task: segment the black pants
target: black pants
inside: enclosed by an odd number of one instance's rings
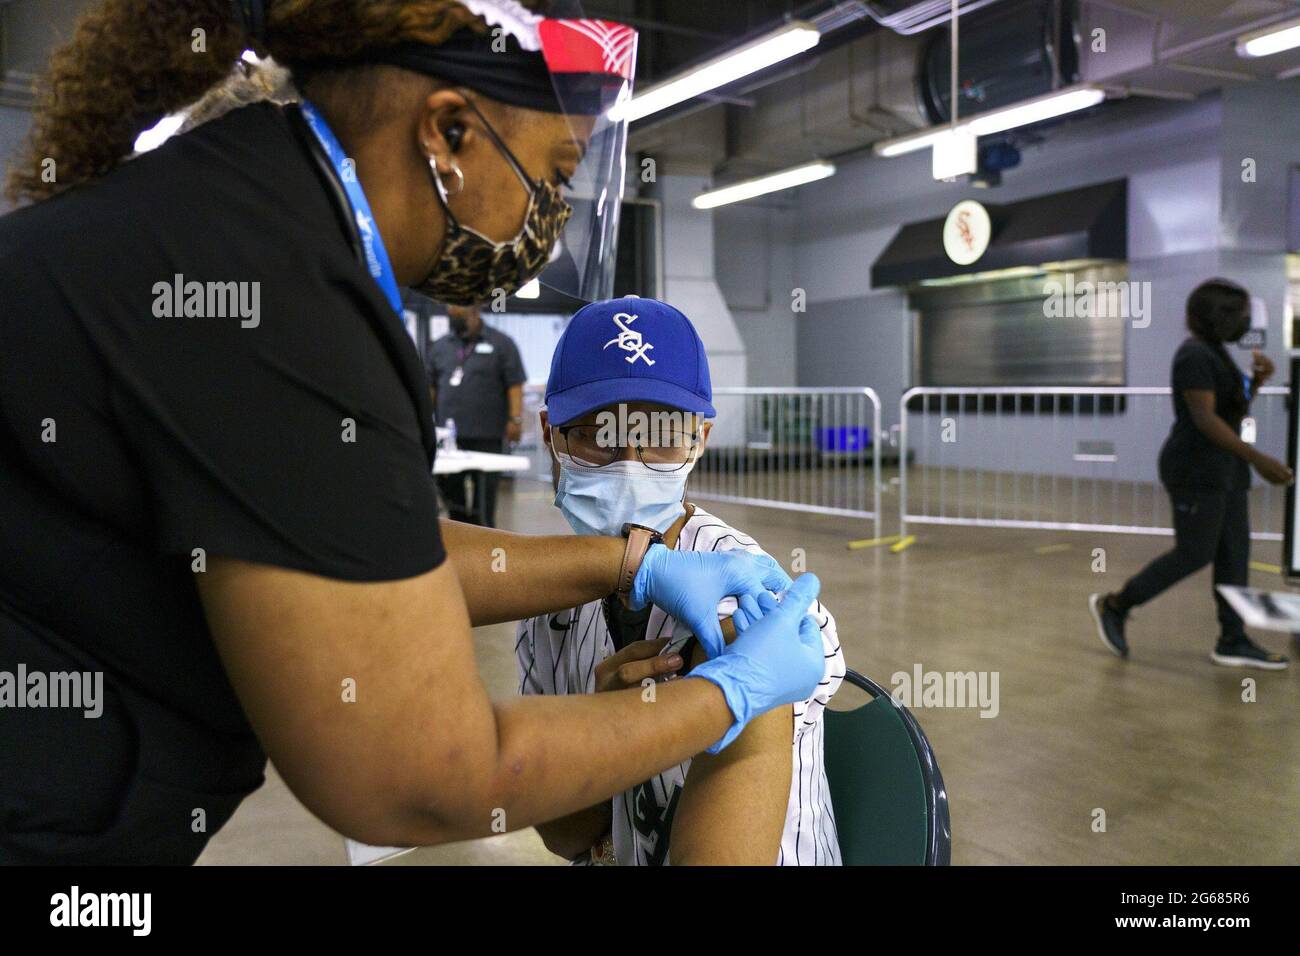
[[[1213,584],[1244,585],[1248,583],[1250,543],[1247,493],[1245,489],[1217,492],[1168,489],[1174,513],[1175,548],[1154,560],[1126,583],[1117,600],[1123,610],[1146,603],[1184,578],[1213,562]],[[1229,641],[1245,635],[1242,619],[1215,590],[1214,594],[1221,630],[1221,640]]]
[[[436,481],[451,519],[495,528],[495,512],[500,474],[472,471],[455,474],[439,476]],[[490,439],[466,438],[457,438],[457,448],[468,450],[503,454],[505,443],[503,438]],[[466,495],[466,482],[472,483],[473,489],[471,495]]]

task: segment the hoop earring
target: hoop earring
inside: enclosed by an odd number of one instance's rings
[[[437,167],[436,159],[431,157],[428,162],[437,183],[444,196],[453,197],[462,193],[465,187],[465,176],[458,164],[451,160],[451,171],[457,178],[457,187],[455,191],[451,192],[447,190]]]

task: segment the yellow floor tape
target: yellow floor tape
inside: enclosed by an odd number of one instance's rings
[[[1282,569],[1280,566],[1258,561],[1251,561],[1249,564],[1250,569],[1263,572],[1277,574],[1282,574]]]
[[[868,539],[854,540],[847,543],[847,547],[851,550],[864,549],[894,542],[899,540],[901,536],[897,534],[893,535]]]
[[[1040,555],[1044,555],[1063,552],[1071,549],[1073,545],[1067,544],[1056,544],[1036,548],[1035,552]]]
[[[916,538],[914,535],[908,535],[891,546],[890,551],[896,554],[901,552],[909,547],[915,542]]]

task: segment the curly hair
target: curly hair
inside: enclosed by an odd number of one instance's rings
[[[247,48],[288,67],[296,75],[317,65],[359,58],[363,52],[410,41],[439,45],[463,27],[483,32],[485,23],[457,0],[276,0],[268,3],[265,39],[256,43],[237,20],[230,0],[101,0],[79,19],[71,41],[55,52],[40,85],[30,136],[9,170],[5,191],[14,202],[37,201],[105,175],[130,154],[138,134],[228,80],[232,67]],[[546,4],[526,1],[524,5],[537,10]]]

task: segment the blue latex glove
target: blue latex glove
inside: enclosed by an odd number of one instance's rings
[[[726,597],[756,596],[772,591],[782,591],[791,586],[791,579],[770,556],[737,550],[722,552],[679,552],[655,543],[647,552],[635,577],[629,596],[629,606],[636,611],[651,602],[691,629],[711,659],[722,653],[725,643],[717,614],[717,606]]]
[[[779,601],[766,592],[756,597],[741,598],[741,607],[733,617],[738,637],[722,654],[695,667],[687,677],[708,679],[722,690],[735,721],[725,736],[707,751],[715,755],[739,735],[751,718],[772,708],[810,698],[823,676],[825,663],[823,645],[817,621],[806,611],[817,597],[821,585],[814,574],[802,574]]]

